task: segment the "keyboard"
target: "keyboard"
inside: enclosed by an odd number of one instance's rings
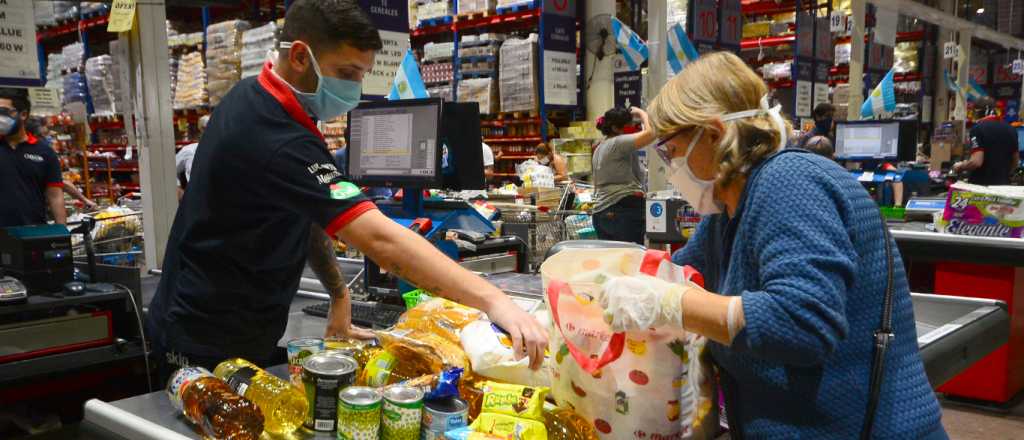
[[[368,302],[352,301],[352,323],[358,326],[378,329],[391,327],[396,323],[401,314],[405,312],[404,307],[385,304]],[[311,305],[302,308],[303,312],[309,315],[326,318],[329,310],[330,302],[324,302]]]

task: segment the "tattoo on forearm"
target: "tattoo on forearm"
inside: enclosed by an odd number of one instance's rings
[[[323,229],[313,224],[310,235],[308,263],[321,282],[333,297],[343,297],[347,291],[345,282],[336,261],[333,242]]]

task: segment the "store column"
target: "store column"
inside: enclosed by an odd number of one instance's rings
[[[851,53],[849,65],[849,103],[847,119],[852,121],[861,119],[861,107],[864,100],[863,87],[864,60],[865,54],[865,35],[866,1],[862,0],[853,0],[851,4],[851,19],[853,23],[851,34]]]
[[[648,41],[649,55],[646,94],[645,101],[650,104],[667,81],[667,48],[668,8],[666,0],[648,0]],[[668,189],[665,175],[667,166],[658,154],[648,151],[647,157],[648,165],[648,190],[652,192]]]
[[[177,186],[175,172],[175,145],[171,99],[165,7],[164,2],[139,2],[137,6],[137,23],[127,38],[133,113],[135,124],[134,136],[140,152],[140,179],[143,198],[143,217],[146,270],[161,267],[169,234],[177,207]]]
[[[614,96],[613,73],[614,60],[618,52],[616,51],[597,61],[593,54],[587,52],[584,61],[584,73],[590,80],[586,90],[587,120],[594,121],[614,106]],[[585,1],[585,24],[598,15],[606,14],[615,17],[615,2],[608,0]],[[587,70],[585,66],[591,66],[591,70]]]
[[[970,58],[972,34],[971,30],[965,29],[959,31],[959,41],[958,39],[959,52],[957,78],[957,83],[962,87],[969,85],[970,69]],[[957,93],[955,114],[952,119],[957,120],[967,120],[966,103],[966,93]]]

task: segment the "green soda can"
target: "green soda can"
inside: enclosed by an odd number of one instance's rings
[[[381,405],[382,397],[376,389],[368,387],[352,386],[341,391],[339,398],[337,419],[338,423],[337,436],[338,440],[376,440],[379,434],[381,418]]]
[[[423,392],[417,388],[405,386],[392,386],[383,391],[383,412],[381,434],[380,440],[418,440],[420,436],[423,402]]]

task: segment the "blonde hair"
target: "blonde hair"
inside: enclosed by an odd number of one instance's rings
[[[765,82],[736,55],[724,52],[717,52],[702,56],[669,81],[654,99],[649,108],[652,124],[659,136],[668,136],[690,128],[704,127],[705,131],[714,130],[713,121],[728,113],[759,109],[761,98],[769,92]],[[773,123],[769,114],[765,112],[754,117],[739,119],[723,123],[725,128],[719,148],[715,153],[715,163],[720,164],[717,174],[718,184],[727,185],[745,175],[755,166],[777,150],[781,134]],[[791,124],[786,120],[784,124],[788,134]]]

